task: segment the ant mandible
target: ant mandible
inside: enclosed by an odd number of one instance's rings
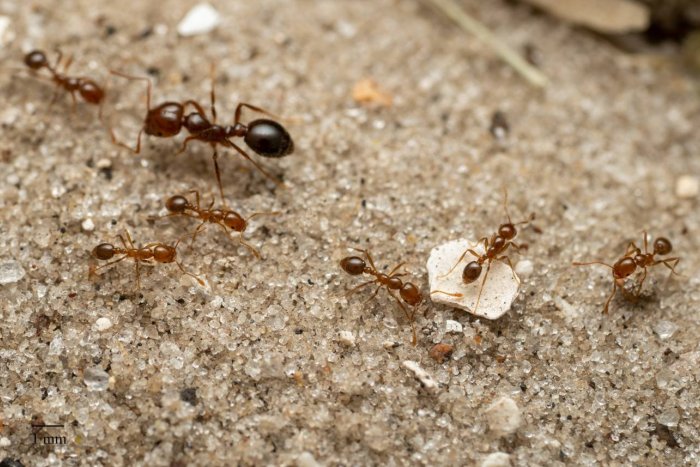
[[[654,241],[652,253],[648,252],[648,240],[646,231],[643,232],[644,253],[633,241],[628,244],[626,252],[622,257],[612,265],[607,264],[601,261],[581,262],[577,262],[571,263],[575,266],[598,264],[611,268],[613,279],[613,289],[606,302],[603,311],[604,315],[608,313],[610,304],[615,295],[618,287],[625,293],[624,283],[627,278],[636,272],[638,268],[643,270],[635,291],[632,296],[636,298],[640,295],[642,286],[647,276],[648,268],[661,264],[669,268],[672,274],[677,274],[675,269],[681,258],[677,257],[662,259],[656,259],[655,256],[660,255],[664,256],[669,254],[673,248],[671,243],[666,237],[659,237]]]
[[[102,117],[102,102],[106,93],[99,85],[89,78],[81,77],[73,77],[65,74],[72,63],[73,59],[72,54],[64,64],[62,73],[57,70],[62,60],[62,51],[57,51],[58,55],[55,65],[50,64],[45,53],[39,50],[35,50],[25,55],[24,60],[25,65],[33,71],[38,71],[45,67],[51,74],[51,80],[55,83],[56,89],[61,88],[70,93],[73,104],[73,110],[75,110],[76,102],[75,94],[77,91],[85,102],[95,105],[99,105],[99,116]],[[55,92],[50,104],[53,105],[59,93]]]
[[[122,255],[122,256],[99,267],[91,269],[91,273],[103,268],[122,261],[127,258],[133,259],[135,263],[137,282],[137,288],[140,289],[140,263],[151,264],[151,260],[157,263],[176,263],[180,270],[185,274],[195,279],[200,285],[204,286],[204,282],[198,277],[186,271],[183,266],[177,259],[177,247],[182,239],[178,239],[173,246],[158,242],[149,243],[139,248],[135,247],[128,231],[126,231],[126,242],[120,233],[118,236],[124,248],[120,248],[110,243],[102,243],[96,246],[92,251],[92,256],[100,261],[112,260],[115,256]]]
[[[219,165],[217,148],[219,144],[235,149],[240,155],[246,159],[268,178],[280,186],[280,181],[270,174],[240,147],[230,140],[234,137],[243,137],[246,144],[257,154],[269,158],[278,158],[291,154],[294,149],[293,140],[285,128],[275,120],[267,119],[257,119],[246,125],[239,122],[243,108],[248,108],[272,117],[273,115],[261,108],[245,103],[239,103],[235,109],[234,125],[223,126],[216,124],[217,114],[215,105],[214,66],[212,66],[211,73],[212,84],[210,93],[212,122],[206,117],[206,113],[200,104],[192,99],[183,103],[167,102],[151,109],[151,82],[149,78],[131,76],[115,71],[111,73],[132,80],[145,80],[147,84],[147,114],[143,125],[138,135],[136,148],[133,149],[118,141],[111,130],[113,142],[134,152],[139,153],[142,133],[162,137],[176,136],[183,126],[190,134],[184,141],[179,154],[185,151],[189,142],[195,140],[209,143],[213,150],[213,159],[216,178],[222,201],[225,203]],[[183,115],[187,105],[192,105],[196,111]]]
[[[244,240],[243,234],[247,227],[249,221],[255,217],[263,215],[276,215],[280,212],[260,212],[251,214],[248,218],[244,218],[237,212],[231,209],[212,209],[214,204],[214,198],[206,209],[200,206],[200,195],[198,191],[193,190],[188,193],[195,193],[195,204],[192,204],[185,196],[177,195],[170,197],[166,202],[166,207],[169,212],[168,216],[175,216],[179,215],[201,220],[200,225],[196,228],[192,237],[193,244],[198,233],[205,229],[207,223],[211,223],[221,226],[229,236],[229,229],[239,233],[238,242],[248,248],[259,260],[260,256],[258,250]]]
[[[343,258],[340,262],[341,268],[347,273],[354,276],[358,275],[367,274],[375,277],[355,287],[347,292],[348,296],[354,293],[365,286],[372,284],[379,284],[374,292],[365,303],[369,301],[375,297],[381,288],[385,288],[390,295],[394,298],[404,313],[412,328],[412,343],[415,347],[417,343],[417,337],[415,325],[415,314],[417,306],[424,300],[418,287],[410,282],[403,282],[400,277],[406,275],[406,273],[395,273],[404,263],[400,263],[391,270],[388,274],[380,273],[376,267],[370,254],[367,250],[352,248],[351,249],[363,253],[369,264],[363,258],[356,256],[350,256]],[[407,304],[412,307],[412,313],[408,312],[401,299]],[[393,292],[398,291],[400,298]]]
[[[475,306],[473,312],[477,310],[479,305],[481,296],[493,261],[498,260],[504,261],[510,266],[514,276],[513,266],[508,256],[504,253],[511,247],[518,251],[522,249],[526,249],[528,245],[522,245],[516,244],[513,240],[517,235],[518,231],[516,226],[531,223],[535,218],[534,212],[524,221],[513,223],[508,210],[508,195],[506,190],[504,197],[504,208],[508,222],[500,225],[497,232],[489,238],[483,237],[472,247],[465,250],[455,264],[443,277],[448,276],[462,261],[468,252],[477,259],[468,262],[462,272],[462,282],[466,285],[470,284],[478,280],[481,275],[483,268],[483,264],[487,262],[487,268],[480,286]],[[480,254],[473,249],[483,242],[484,249],[484,253]],[[441,293],[449,295],[461,297],[463,295],[456,292],[456,294],[440,291],[435,291],[431,293]]]

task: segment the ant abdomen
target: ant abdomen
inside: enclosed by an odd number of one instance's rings
[[[81,96],[86,102],[93,104],[100,104],[104,97],[104,92],[94,81],[87,79],[80,79],[79,91]]]
[[[462,275],[462,279],[465,284],[469,284],[475,281],[479,278],[482,271],[482,265],[477,261],[472,261],[466,265],[463,271]]]
[[[293,140],[285,128],[277,122],[269,119],[257,119],[248,124],[247,131],[244,140],[246,144],[258,154],[264,157],[277,158],[291,154],[294,150]]]
[[[114,257],[115,253],[115,248],[113,244],[107,243],[103,243],[98,245],[93,249],[92,254],[94,257],[100,260],[108,260]]]
[[[160,263],[170,263],[175,261],[176,255],[176,249],[167,245],[160,244],[153,247],[152,253],[154,260]]]
[[[173,213],[183,213],[190,205],[189,201],[183,196],[179,195],[176,195],[169,198],[166,202],[166,209]]]
[[[616,279],[623,279],[629,276],[635,272],[637,265],[634,259],[630,257],[625,257],[617,261],[613,266],[613,274]]]
[[[182,127],[182,122],[184,110],[183,106],[179,103],[175,102],[166,102],[148,111],[144,126],[144,130],[146,134],[158,137],[171,137],[177,135],[180,131]]]
[[[422,302],[422,295],[419,289],[412,283],[408,282],[403,284],[399,292],[403,300],[407,303],[412,306],[416,306]]]
[[[24,59],[25,65],[34,70],[38,70],[44,67],[48,67],[48,61],[46,55],[41,51],[36,50],[27,54]]]
[[[340,263],[341,268],[347,273],[351,275],[360,275],[364,273],[366,265],[365,261],[361,258],[356,256],[349,256],[351,257],[346,257],[341,260]]]

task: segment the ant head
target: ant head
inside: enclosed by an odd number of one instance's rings
[[[176,248],[174,247],[162,244],[158,244],[152,249],[153,257],[156,262],[163,263],[169,263],[175,261],[176,255]]]
[[[144,123],[144,130],[146,134],[158,137],[170,137],[179,133],[182,127],[183,107],[180,103],[172,102],[166,102],[152,109],[149,109]]]
[[[109,243],[102,243],[95,247],[92,252],[92,255],[99,260],[108,260],[114,257],[115,251],[115,246]]]
[[[477,261],[472,261],[466,265],[463,271],[462,275],[462,279],[465,284],[469,284],[475,281],[479,278],[482,271],[482,265]]]
[[[356,256],[349,256],[351,257],[346,257],[341,260],[340,263],[341,268],[347,273],[351,275],[359,275],[363,273],[365,269],[366,265],[365,261],[361,258]]]
[[[198,112],[192,112],[185,117],[183,124],[188,131],[192,134],[195,135],[211,127],[211,124],[205,116]]]
[[[247,228],[247,224],[246,220],[236,213],[232,212],[227,212],[223,219],[224,224],[228,227],[235,231],[239,232],[243,232]]]
[[[49,67],[48,61],[46,56],[43,51],[35,50],[25,55],[24,61],[25,63],[30,69],[37,70],[44,67]]]
[[[259,119],[249,123],[244,139],[245,143],[255,152],[264,157],[279,158],[291,154],[295,148],[291,137],[284,127],[275,121],[267,119]]]
[[[166,209],[171,212],[176,213],[181,213],[185,211],[189,206],[189,202],[184,196],[176,195],[169,198],[166,202]]]
[[[91,80],[87,79],[82,79],[80,83],[79,91],[82,98],[87,102],[93,104],[99,104],[104,97],[104,92],[96,83]]]
[[[510,240],[514,238],[517,234],[517,230],[514,224],[508,223],[500,225],[498,229],[498,235],[506,240]]]
[[[421,293],[417,286],[409,282],[404,283],[399,292],[402,299],[411,306],[415,306],[421,303],[423,298]]]
[[[637,265],[634,258],[629,257],[625,257],[616,262],[613,266],[613,276],[617,279],[623,279],[629,276],[635,272]]]
[[[671,242],[667,239],[663,237],[660,237],[655,240],[654,245],[654,254],[665,255],[669,254],[672,250],[672,246]]]

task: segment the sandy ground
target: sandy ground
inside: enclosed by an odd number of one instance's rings
[[[693,84],[670,59],[625,55],[594,36],[505,2],[464,2],[468,10],[516,48],[532,45],[551,84],[544,92],[533,89],[484,47],[414,0],[218,1],[223,24],[208,35],[179,39],[174,29],[193,2],[98,2],[83,0],[21,2],[2,0],[0,12],[10,18],[15,40],[1,49],[0,270],[0,296],[0,458],[30,465],[478,465],[496,451],[508,454],[513,465],[696,465],[700,460],[700,308],[699,201],[675,196],[676,179],[685,174],[700,176],[698,96]],[[283,160],[260,160],[289,186],[279,189],[232,152],[222,154],[225,190],[230,204],[243,213],[281,211],[277,216],[256,218],[245,235],[264,255],[260,261],[212,227],[179,252],[185,267],[208,281],[202,288],[171,264],[142,268],[142,289],[137,291],[133,264],[125,261],[89,279],[90,249],[128,229],[136,242],[172,241],[196,227],[190,219],[157,219],[168,196],[196,188],[209,200],[216,191],[208,146],[196,143],[176,157],[182,139],[146,138],[139,157],[111,144],[92,107],[80,103],[73,114],[67,96],[49,108],[51,86],[6,68],[21,65],[22,53],[36,46],[51,52],[56,46],[76,57],[71,71],[111,84],[105,114],[123,138],[133,140],[143,113],[143,84],[108,77],[108,67],[154,78],[154,101],[193,98],[208,104],[210,62],[216,63],[219,120],[230,122],[237,102],[251,102],[285,116],[297,151]],[[418,346],[410,345],[410,329],[387,293],[364,305],[371,289],[345,299],[345,290],[361,282],[338,269],[347,246],[370,248],[382,268],[406,260],[411,279],[427,294],[426,260],[433,246],[453,238],[489,236],[503,220],[503,187],[508,189],[513,218],[536,212],[537,222],[519,233],[530,249],[512,260],[533,262],[511,311],[493,323],[428,301],[417,321]],[[573,268],[571,261],[599,258],[614,262],[631,239],[640,243],[643,230],[672,239],[682,276],[666,282],[667,272],[655,267],[638,303],[616,298],[607,317],[600,313],[612,281],[605,267]],[[352,85],[370,76],[394,99],[390,108],[360,106],[351,99]],[[488,418],[487,408],[500,397],[512,398],[522,421],[508,434]],[[505,112],[512,130],[503,144],[487,131],[496,109]],[[402,362],[415,360],[438,384],[429,391]],[[454,345],[453,355],[441,364],[430,358],[429,351],[438,342]],[[31,422],[66,426],[40,430],[35,445]],[[445,333],[446,319],[460,321],[463,333]],[[41,446],[45,437],[65,437],[65,445]],[[12,281],[19,266],[26,275]]]

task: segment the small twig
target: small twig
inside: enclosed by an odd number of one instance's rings
[[[511,66],[531,84],[538,87],[545,87],[548,82],[547,77],[537,69],[525,61],[520,55],[498,38],[487,28],[469,15],[453,0],[424,0],[435,6],[467,32],[472,34],[495,51],[503,60]]]

